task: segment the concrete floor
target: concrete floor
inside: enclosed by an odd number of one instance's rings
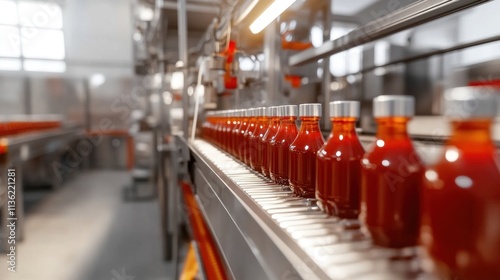
[[[147,280],[172,279],[173,266],[163,261],[160,228],[160,221],[157,201],[135,202],[122,202],[122,187],[130,182],[130,178],[126,172],[118,171],[91,171],[79,175],[67,183],[60,189],[42,196],[32,208],[24,219],[25,239],[17,245],[17,273],[7,272],[6,258],[5,254],[0,254],[0,279],[5,280],[131,280]]]

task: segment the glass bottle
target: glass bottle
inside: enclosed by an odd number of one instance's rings
[[[500,279],[500,157],[491,135],[492,122],[498,111],[497,105],[500,89],[481,87],[462,87],[445,91],[444,114],[451,120],[451,135],[446,142],[443,155],[435,165],[427,169],[423,180],[421,241],[427,252],[431,256],[443,278],[452,279]]]
[[[247,111],[249,112],[248,125],[243,137],[243,162],[248,166],[250,166],[251,143],[251,139],[255,129],[257,117],[256,116],[256,108],[252,108]]]
[[[241,161],[245,160],[244,159],[244,136],[246,131],[248,127],[249,115],[249,111],[248,109],[244,109],[241,113],[241,124],[239,128],[236,144],[237,154],[237,158]]]
[[[268,127],[269,123],[267,116],[267,108],[263,107],[256,108],[255,114],[256,116],[256,123],[255,128],[252,134],[250,142],[250,162],[251,166],[255,171],[260,172],[262,171],[262,146],[260,140],[264,135]]]
[[[306,198],[314,198],[315,194],[316,168],[316,153],[321,148],[325,141],[323,137],[319,126],[319,122],[322,112],[321,104],[301,104],[299,107],[299,114],[301,122],[300,129],[296,137],[290,146],[289,172],[289,182],[291,190],[297,195]]]
[[[239,128],[241,125],[242,114],[242,110],[235,110],[235,120],[233,128],[231,132],[230,138],[231,143],[230,147],[231,153],[234,157],[237,157],[238,152],[237,147],[239,132]]]
[[[276,184],[287,185],[289,184],[289,149],[290,145],[297,136],[298,132],[295,122],[298,114],[298,107],[295,105],[278,106],[278,113],[280,121],[277,133],[271,140],[271,154],[272,152],[270,174],[271,178]]]
[[[410,96],[396,95],[377,96],[373,102],[374,117],[378,125],[376,140],[361,160],[362,172],[362,197],[360,217],[363,223],[364,229],[370,233],[375,244],[386,247],[397,248],[417,245],[420,217],[420,202],[421,182],[424,169],[423,164],[415,150],[407,132],[407,123],[414,114],[414,98]]]
[[[330,116],[332,124],[332,131],[326,143],[317,153],[317,164],[316,197],[318,206],[326,213],[348,219],[357,219],[360,211],[361,183],[361,165],[360,161],[364,154],[364,150],[359,140],[355,130],[355,125],[360,113],[360,103],[357,101],[336,101],[330,103]]]
[[[233,114],[232,110],[226,110],[225,112],[223,132],[222,135],[222,146],[224,151],[228,152],[229,150],[230,140],[228,136],[229,136],[229,132],[231,131],[232,127],[232,120]]]
[[[268,108],[269,121],[269,125],[264,135],[260,140],[262,149],[262,174],[270,179],[271,160],[272,156],[271,149],[271,140],[276,134],[278,130],[279,125],[278,106],[272,106]]]

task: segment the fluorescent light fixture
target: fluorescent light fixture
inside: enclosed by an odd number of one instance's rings
[[[260,32],[279,16],[287,9],[297,1],[295,0],[275,0],[254,22],[250,25],[250,29],[253,34],[256,34]]]

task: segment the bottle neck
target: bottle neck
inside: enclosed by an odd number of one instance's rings
[[[357,118],[343,117],[341,118],[331,118],[332,126],[332,134],[337,135],[356,135],[356,124]]]
[[[405,139],[409,139],[407,128],[407,124],[410,119],[409,117],[383,117],[376,119],[378,126],[376,137],[379,139],[398,140]]]
[[[318,132],[322,131],[320,129],[319,122],[320,118],[318,117],[301,117],[300,120],[301,120],[301,124],[299,133]]]
[[[291,126],[291,125],[295,126],[296,117],[280,117],[279,120],[280,126],[284,127],[285,126]]]
[[[493,146],[493,142],[491,136],[491,131],[492,119],[475,119],[473,120],[468,120],[452,121],[451,123],[452,133],[448,141],[448,145],[471,147],[474,147],[470,144],[478,145],[482,145]],[[479,146],[473,146],[477,148]]]

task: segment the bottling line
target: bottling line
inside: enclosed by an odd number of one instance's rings
[[[179,202],[195,198],[183,220],[191,231],[201,261],[202,273],[207,279],[493,279],[499,277],[498,230],[499,217],[498,160],[498,73],[495,60],[479,59],[482,52],[497,45],[498,35],[489,24],[478,24],[495,14],[486,12],[498,8],[498,3],[481,1],[379,1],[360,12],[362,18],[337,15],[336,7],[356,5],[346,1],[276,1],[234,1],[224,4],[195,47],[189,50],[183,46],[185,5],[179,1],[178,20],[180,59],[174,71],[167,71],[167,87],[176,83],[176,71],[183,72],[185,84],[179,92],[191,99],[183,99],[182,136],[176,136],[178,179],[182,185]],[[475,186],[478,193],[464,191]]]
[[[161,251],[162,260],[170,264],[168,275],[143,276],[147,279],[420,279],[500,279],[500,16],[500,1],[471,0],[137,0],[120,4],[69,0],[61,6],[65,21],[80,14],[96,15],[96,23],[88,30],[75,23],[64,30],[51,15],[47,32],[64,31],[68,58],[49,57],[50,63],[62,63],[69,77],[24,76],[5,74],[4,68],[16,68],[13,59],[19,59],[19,71],[29,71],[31,57],[24,47],[31,38],[22,38],[20,56],[10,55],[0,45],[0,91],[6,92],[0,102],[0,251],[13,257],[9,237],[24,242],[33,232],[24,231],[24,186],[47,184],[57,190],[87,170],[126,170],[131,182],[123,188],[120,199],[129,204],[154,201],[158,215],[120,220],[125,222],[152,222],[155,234],[122,243]],[[7,15],[0,10],[0,30],[18,28],[21,35],[31,26],[20,19],[9,23]],[[133,278],[119,277],[118,263],[104,269],[104,276],[116,280]],[[0,9],[18,5],[20,14],[24,0],[0,0]],[[9,178],[17,175],[16,199],[11,199]],[[113,244],[114,238],[141,230],[123,230],[102,244]],[[141,259],[142,248],[129,253],[133,260]],[[131,42],[129,47],[113,41],[122,36]],[[117,15],[125,10],[131,21],[121,21]],[[96,273],[82,277],[62,279],[96,279]],[[129,256],[114,245],[115,255]],[[14,219],[17,224],[14,230],[5,230]],[[91,228],[94,215],[83,221]],[[82,42],[94,34],[92,45]],[[119,210],[130,215],[132,207]],[[97,47],[99,40],[108,42]]]

